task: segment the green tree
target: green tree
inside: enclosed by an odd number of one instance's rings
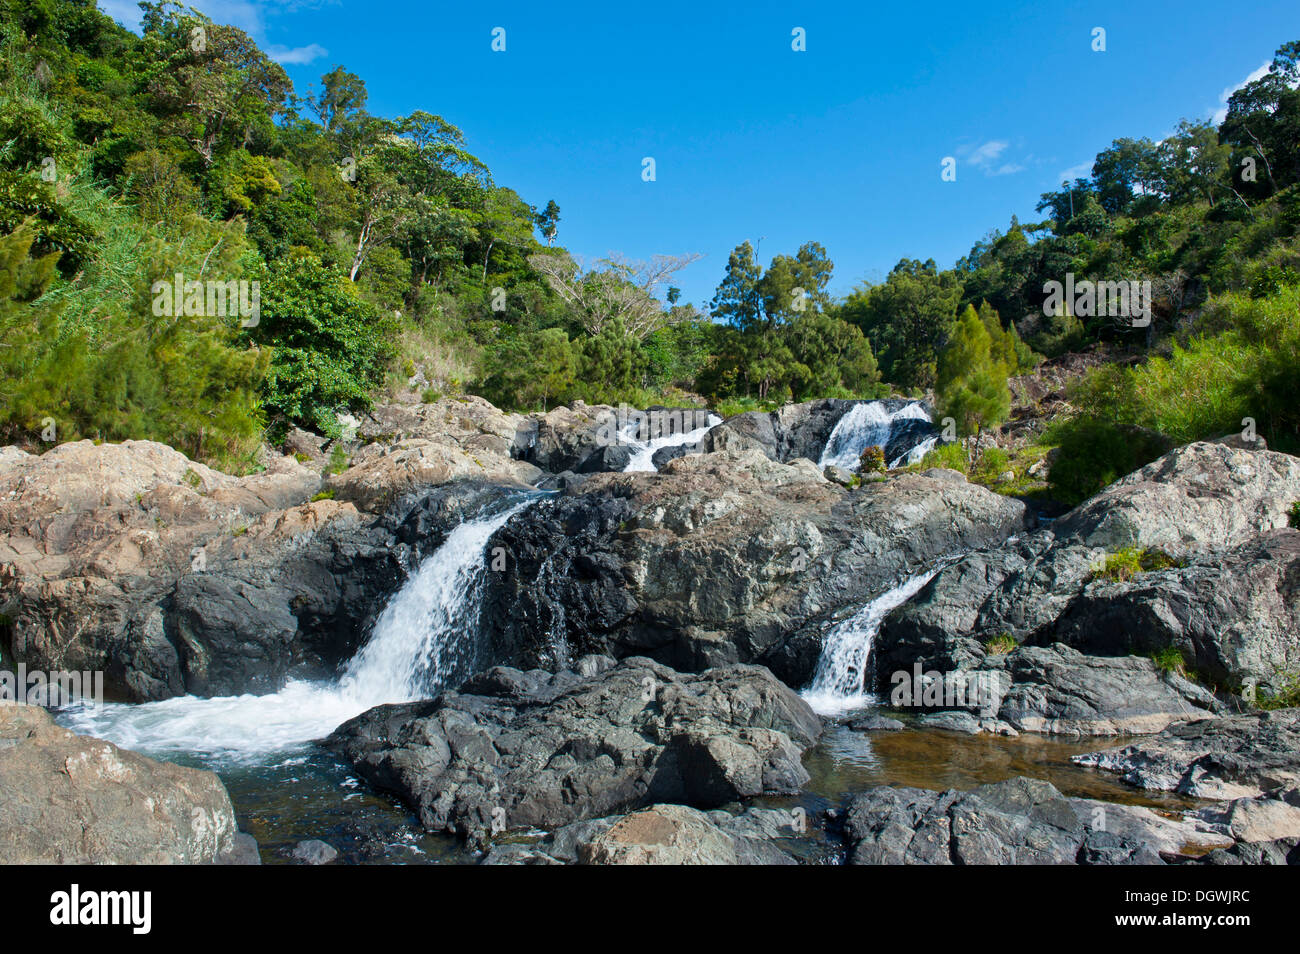
[[[987,328],[974,308],[969,305],[958,318],[950,339],[939,357],[936,393],[939,415],[953,418],[961,436],[978,436],[982,429],[998,425],[1005,420],[1010,408],[1007,367],[995,359],[992,353],[992,342]]]

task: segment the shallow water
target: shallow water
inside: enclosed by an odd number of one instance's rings
[[[1196,807],[1204,802],[1170,794],[1136,790],[1121,783],[1115,775],[1073,765],[1070,756],[1127,743],[1130,737],[1100,737],[1069,739],[1023,734],[1018,737],[976,736],[938,730],[909,728],[891,732],[861,732],[833,722],[818,745],[805,754],[804,766],[812,777],[804,791],[825,808],[838,804],[847,796],[878,785],[907,786],[934,790],[967,789],[1020,776],[1047,780],[1066,795],[1178,811]]]

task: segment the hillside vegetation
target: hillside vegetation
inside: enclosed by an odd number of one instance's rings
[[[365,79],[337,66],[304,92],[243,32],[171,3],[146,4],[141,36],[119,27],[87,0],[0,0],[0,441],[38,447],[69,439],[154,438],[232,470],[252,467],[256,448],[297,425],[337,438],[340,418],[401,389],[433,396],[475,392],[508,409],[538,409],[573,400],[631,404],[708,402],[726,413],[815,397],[932,396],[963,436],[998,427],[1011,411],[1006,379],[1059,356],[1089,349],[1103,360],[1073,386],[1068,407],[1035,439],[1054,452],[1050,478],[1061,500],[1079,500],[1176,443],[1246,430],[1287,451],[1300,448],[1300,243],[1300,42],[1280,47],[1269,73],[1234,93],[1222,124],[1184,121],[1165,140],[1119,138],[1097,157],[1091,174],[1042,197],[1043,220],[991,232],[951,269],[905,258],[881,281],[836,300],[828,292],[834,262],[816,240],[761,264],[747,241],[731,252],[706,315],[682,301],[673,276],[697,257],[689,248],[647,260],[576,261],[561,245],[562,209],[498,184],[457,127],[432,111],[387,118],[368,112]],[[1050,299],[1048,285],[1080,282],[1149,283],[1146,318]]]

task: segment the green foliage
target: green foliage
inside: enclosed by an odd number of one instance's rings
[[[1005,632],[984,642],[984,650],[990,655],[1007,655],[1015,650],[1019,644],[1010,633]]]
[[[1292,503],[1288,511],[1288,525],[1295,529],[1300,529],[1300,501]]]
[[[877,446],[868,446],[860,453],[860,460],[859,474],[885,473],[887,469],[887,465],[884,448]]]
[[[916,467],[920,470],[932,468],[941,468],[955,470],[965,474],[969,472],[971,465],[969,454],[962,442],[952,442],[945,444],[940,444],[928,452]]]
[[[1258,709],[1273,710],[1300,706],[1300,673],[1293,672],[1283,675],[1281,681],[1281,688],[1273,694],[1261,691],[1256,694],[1255,703]]]
[[[1177,647],[1171,646],[1158,651],[1151,652],[1150,657],[1155,666],[1159,671],[1170,674],[1187,675],[1187,666],[1181,651]]]
[[[972,306],[968,306],[958,319],[950,339],[940,356],[936,388],[939,415],[953,418],[956,422],[958,433],[963,436],[979,434],[982,429],[1000,424],[1009,412],[1011,396],[1007,381],[1009,368],[993,354],[993,340],[985,323]],[[1009,339],[1001,331],[995,312],[990,319],[998,328],[998,347],[1014,359],[1014,350]]]
[[[1115,582],[1124,582],[1143,572],[1149,572],[1183,565],[1159,548],[1123,548],[1118,551],[1107,554],[1102,564],[1094,570],[1091,578]]]
[[[386,363],[393,355],[394,322],[361,299],[350,282],[311,255],[281,260],[261,270],[261,310],[259,323],[247,331],[251,342],[272,348],[270,366],[263,389],[263,403],[280,428],[292,423],[311,427],[329,436],[337,436],[336,413],[369,408],[371,391],[382,383]]]

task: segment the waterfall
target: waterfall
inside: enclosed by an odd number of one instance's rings
[[[236,762],[253,760],[268,753],[288,750],[322,737],[347,720],[375,706],[431,697],[480,666],[476,641],[490,537],[512,517],[538,499],[530,496],[498,511],[482,514],[457,526],[391,598],[375,622],[370,639],[350,661],[339,679],[327,682],[291,681],[276,694],[205,698],[187,696],[143,704],[112,704],[63,711],[58,720],[73,731],[103,738],[127,748],[155,754],[186,753]]]
[[[874,638],[882,622],[889,612],[908,601],[938,572],[941,566],[935,566],[878,595],[855,613],[831,627],[825,635],[812,684],[801,695],[818,714],[833,716],[869,705],[875,701],[873,694],[866,691],[865,680]]]
[[[887,410],[884,402],[871,401],[854,404],[837,422],[827,441],[818,466],[824,468],[832,465],[855,471],[859,468],[861,452],[871,446],[888,447],[895,421],[909,419],[930,422],[930,416],[919,402],[912,402],[892,411]],[[891,461],[890,466],[897,466],[908,454]]]
[[[653,463],[653,456],[660,448],[694,444],[698,443],[711,428],[722,422],[722,418],[709,413],[704,425],[687,431],[683,422],[678,428],[672,425],[681,419],[675,412],[668,412],[668,433],[661,433],[657,436],[647,435],[647,439],[641,439],[641,420],[632,420],[627,426],[622,435],[623,440],[634,448],[631,457],[623,472],[654,472],[658,470]],[[647,412],[645,423],[650,423],[655,412]],[[651,434],[656,428],[646,428]]]

